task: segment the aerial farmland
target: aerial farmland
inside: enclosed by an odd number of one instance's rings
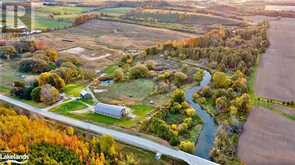
[[[0,11],[7,12],[6,22],[10,26],[1,26],[2,30],[0,42],[0,133],[0,152],[24,155],[21,160],[5,160],[25,162],[32,164],[90,164],[140,164],[179,165],[212,164],[233,165],[294,164],[295,142],[292,138],[294,133],[293,128],[295,117],[294,58],[294,36],[291,30],[295,28],[294,2],[244,1],[181,1],[175,0],[113,1],[37,0],[32,3],[19,1],[16,5],[32,6],[32,30],[26,27],[26,20],[21,26],[13,24],[15,10],[11,9]]]

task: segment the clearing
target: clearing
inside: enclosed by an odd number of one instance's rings
[[[132,80],[124,82],[115,83],[111,85],[108,87],[106,92],[96,94],[96,97],[103,102],[116,104],[115,103],[119,104],[132,105],[132,104],[140,102],[147,97],[151,95],[154,89],[155,83],[151,80],[143,79],[140,79],[136,80]]]

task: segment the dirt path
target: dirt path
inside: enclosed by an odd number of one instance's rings
[[[245,125],[243,134],[240,138],[239,145],[239,157],[248,165],[295,165],[295,122],[288,119],[284,117],[279,114],[266,109],[260,108],[255,108],[250,114],[248,120]]]
[[[275,20],[270,21],[270,28],[268,34],[271,45],[265,54],[263,55],[257,70],[257,78],[255,84],[255,88],[257,95],[265,97],[288,101],[295,100],[295,64],[295,31],[294,33],[295,25],[295,19],[284,18],[280,20],[275,21]]]

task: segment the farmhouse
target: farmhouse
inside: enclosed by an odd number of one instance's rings
[[[100,103],[97,103],[95,107],[95,113],[96,113],[107,116],[114,118],[120,119],[128,114],[127,113],[127,112],[125,107],[121,106],[112,105]]]

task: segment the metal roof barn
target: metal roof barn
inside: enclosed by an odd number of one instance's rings
[[[95,107],[95,112],[102,115],[108,116],[114,118],[120,119],[125,116],[127,112],[125,107],[121,106],[105,104],[101,103],[97,103]]]

